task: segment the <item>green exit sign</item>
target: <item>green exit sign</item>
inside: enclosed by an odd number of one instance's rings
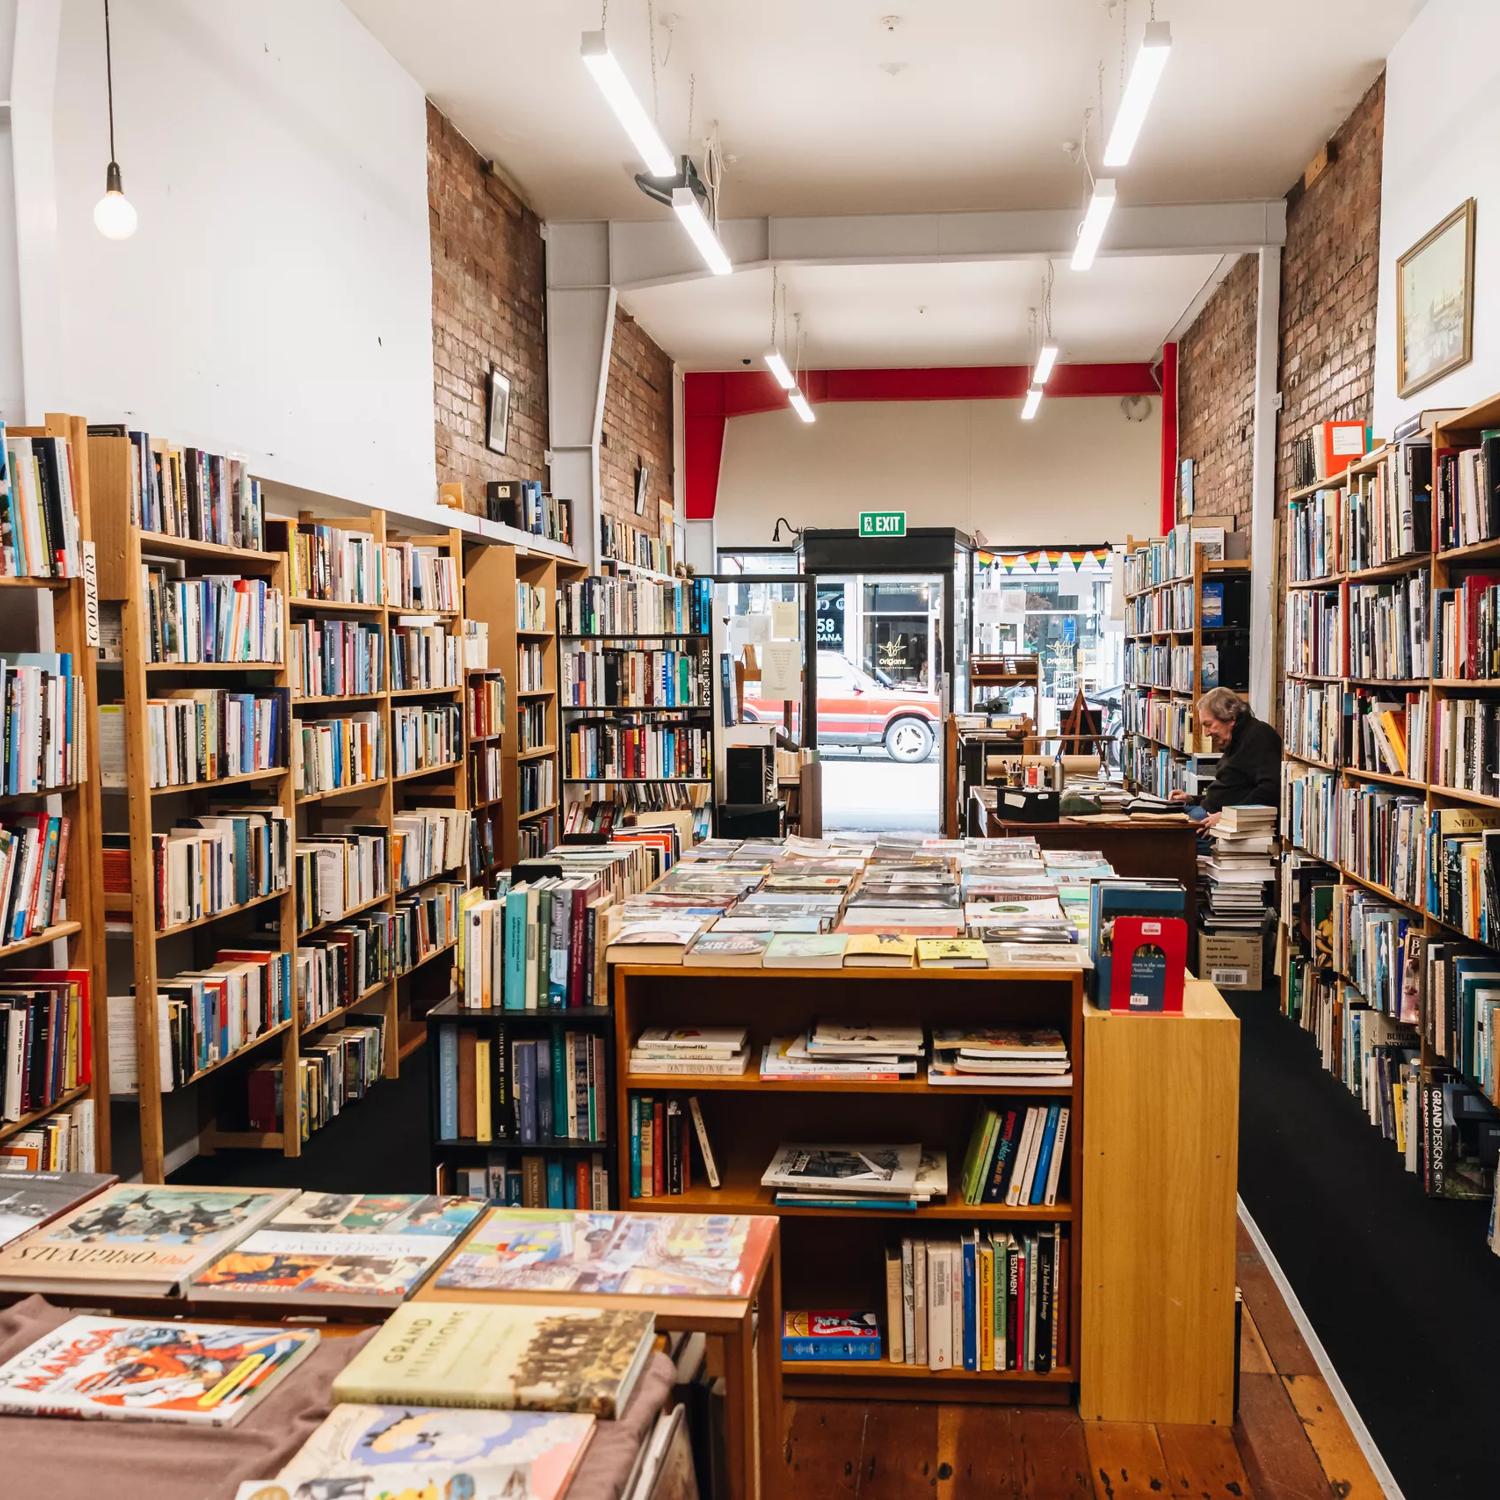
[[[902,511],[873,511],[859,513],[859,537],[864,538],[880,537],[885,538],[895,538],[904,537],[906,533],[906,513]]]

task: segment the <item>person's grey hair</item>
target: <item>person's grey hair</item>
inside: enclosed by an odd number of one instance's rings
[[[1252,712],[1248,702],[1228,687],[1216,687],[1204,693],[1197,701],[1197,709],[1222,722],[1232,723]]]

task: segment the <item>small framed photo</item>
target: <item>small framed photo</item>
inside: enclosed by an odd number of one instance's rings
[[[488,377],[486,431],[486,447],[496,453],[502,455],[507,453],[509,415],[511,398],[511,379],[496,368],[491,366]]]
[[[634,502],[634,513],[639,516],[644,514],[649,488],[650,467],[643,461],[639,459],[636,475]]]
[[[1399,396],[1405,398],[1472,360],[1475,200],[1469,198],[1397,260],[1397,383]]]

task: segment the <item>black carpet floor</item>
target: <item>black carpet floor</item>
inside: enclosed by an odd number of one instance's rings
[[[1493,1426],[1500,1394],[1500,1260],[1485,1245],[1488,1205],[1428,1200],[1340,1082],[1322,1070],[1312,1038],[1280,1015],[1275,992],[1226,994],[1242,1021],[1242,1091],[1239,1183],[1242,1198],[1264,1235],[1407,1500],[1437,1500],[1500,1495],[1500,1449]]]
[[[1227,994],[1242,1023],[1240,1194],[1276,1256],[1407,1500],[1437,1500],[1500,1495],[1500,1443],[1495,1442],[1500,1356],[1500,1261],[1485,1246],[1486,1206],[1426,1200],[1390,1146],[1367,1124],[1352,1096],[1321,1068],[1311,1038],[1280,1016],[1274,991]],[[384,1083],[313,1137],[298,1160],[255,1151],[198,1158],[173,1176],[175,1182],[314,1187],[343,1192],[426,1191],[430,1189],[428,1059],[421,1051],[410,1059],[398,1081]]]

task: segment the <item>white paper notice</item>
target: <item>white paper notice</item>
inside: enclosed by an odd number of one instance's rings
[[[1000,623],[1003,613],[1001,592],[994,590],[983,590],[976,593],[974,597],[974,622],[980,625]]]
[[[795,640],[798,635],[798,607],[794,601],[775,601],[771,602],[770,631],[771,638],[777,640]]]
[[[771,640],[771,622],[769,617],[763,614],[742,616],[746,631],[745,641],[750,644],[760,644]]]
[[[799,699],[801,695],[801,645],[794,641],[768,641],[760,651],[761,679],[759,697],[773,701],[786,701]]]
[[[1334,456],[1362,456],[1365,450],[1363,425],[1340,423],[1332,426],[1332,451]]]

